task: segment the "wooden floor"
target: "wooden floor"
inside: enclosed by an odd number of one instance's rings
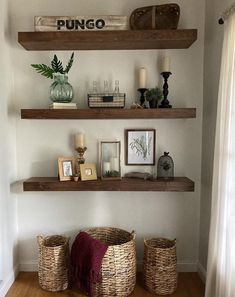
[[[73,289],[55,293],[48,292],[43,290],[39,287],[38,282],[37,273],[33,272],[21,272],[5,297],[83,297],[87,295],[79,293],[77,289]],[[204,297],[204,285],[200,279],[197,273],[180,273],[179,276],[178,288],[176,292],[171,295],[166,295],[173,297]],[[141,275],[138,275],[137,285],[134,291],[130,296],[133,297],[144,297],[157,296],[147,292],[141,285]]]

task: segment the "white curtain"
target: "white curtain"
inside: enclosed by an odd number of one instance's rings
[[[231,13],[224,25],[224,36],[222,56],[220,79],[218,103],[214,162],[212,200],[210,233],[208,263],[207,270],[206,297],[235,297],[235,13]]]

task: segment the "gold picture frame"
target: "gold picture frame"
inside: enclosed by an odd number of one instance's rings
[[[95,163],[83,163],[85,164],[80,164],[80,169],[81,179],[82,181],[93,180],[97,180],[97,176],[96,165]]]
[[[58,160],[58,166],[59,180],[62,181],[69,181],[73,179],[73,175],[75,174],[75,159],[72,157],[59,157]]]

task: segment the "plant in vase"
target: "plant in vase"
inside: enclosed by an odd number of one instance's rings
[[[56,55],[54,55],[54,57],[52,61],[51,62],[51,66],[48,66],[44,64],[31,64],[32,67],[40,74],[47,78],[54,79],[54,82],[51,84],[50,89],[50,99],[54,102],[56,102],[67,103],[72,101],[74,95],[73,88],[69,82],[68,81],[68,73],[70,70],[73,64],[74,58],[74,54],[73,52],[65,68],[63,66],[62,62],[60,61]]]
[[[79,180],[80,174],[78,173],[73,175],[73,180],[77,182]]]
[[[115,170],[111,171],[106,171],[105,173],[105,177],[120,177],[120,172],[119,172]]]
[[[147,90],[146,95],[146,99],[149,103],[149,107],[152,108],[157,108],[158,104],[159,101],[163,99],[163,95],[162,90],[160,90],[157,86],[156,88],[152,88]]]

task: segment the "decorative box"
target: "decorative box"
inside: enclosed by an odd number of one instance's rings
[[[88,16],[35,16],[34,21],[35,31],[84,31],[86,30],[90,31],[111,30],[128,30],[128,17],[121,15],[105,15],[101,16],[93,15]]]
[[[106,94],[102,93],[99,93],[95,94],[88,94],[88,106],[91,108],[124,108],[125,106],[125,93],[108,93]]]

